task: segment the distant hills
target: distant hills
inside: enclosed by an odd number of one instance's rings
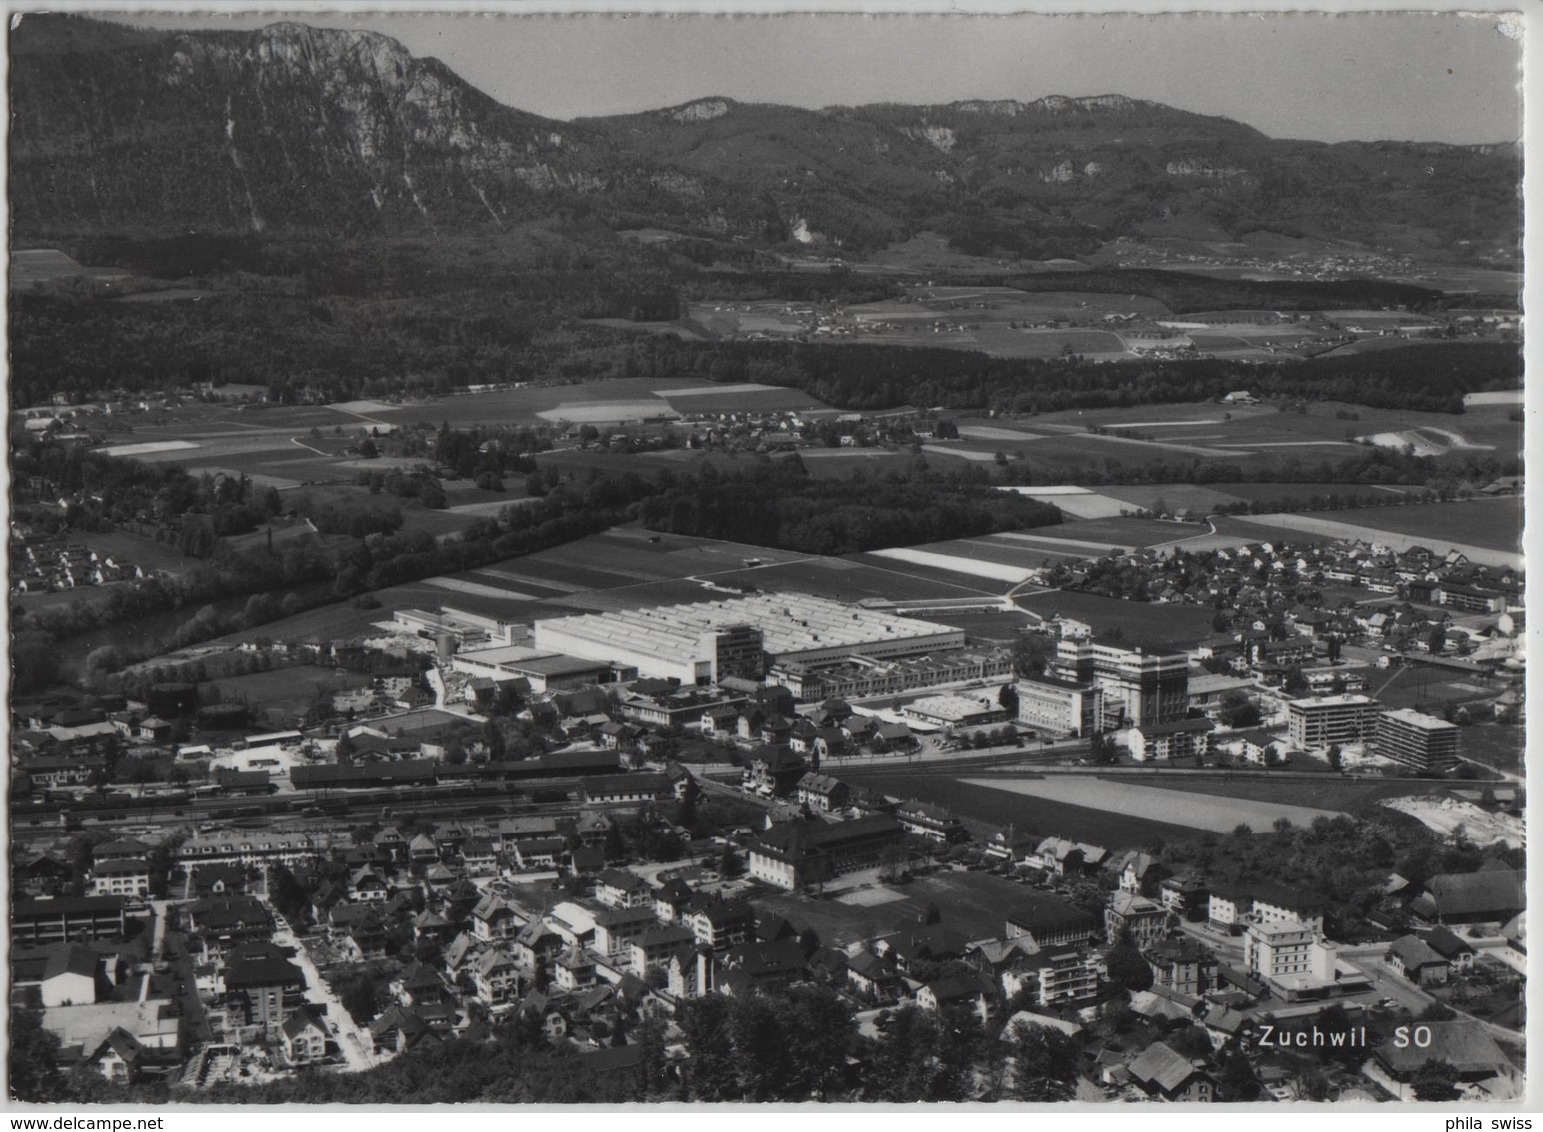
[[[1520,233],[1519,149],[1393,142],[1332,144],[1272,139],[1245,125],[1120,96],[810,110],[709,98],[646,113],[559,122],[500,105],[436,60],[416,58],[387,36],[280,23],[255,31],[149,32],[72,16],[28,15],[12,34],[10,192],[17,237],[104,231],[167,235],[196,231],[350,235],[472,232],[521,224],[562,210],[612,229],[656,227],[769,247],[807,247],[858,256],[923,231],[941,232],[962,252],[1042,258],[1088,254],[1120,235],[1237,239],[1261,233],[1344,242],[1438,258],[1469,259],[1514,246]]]

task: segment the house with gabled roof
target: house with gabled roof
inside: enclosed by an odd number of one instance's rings
[[[564,936],[543,920],[534,920],[518,931],[510,943],[510,952],[517,963],[528,969],[534,969],[543,962],[548,962],[563,950],[567,943]]]
[[[1168,1102],[1209,1103],[1215,1099],[1215,1082],[1203,1066],[1180,1054],[1164,1042],[1153,1042],[1126,1066],[1131,1079],[1149,1098]]]
[[[436,1042],[440,1040],[438,1035],[426,1021],[413,1011],[399,1005],[393,1005],[371,1023],[370,1029],[375,1051],[379,1053],[399,1053],[414,1048],[425,1042]]]
[[[525,919],[511,904],[496,894],[488,893],[482,897],[472,912],[472,934],[478,941],[495,942],[509,939],[516,935],[524,925]]]
[[[1463,972],[1473,969],[1477,953],[1474,947],[1444,926],[1438,926],[1423,934],[1423,939],[1427,946],[1447,961],[1454,972]]]
[[[646,880],[637,874],[625,869],[610,868],[600,872],[595,879],[595,900],[608,908],[626,908],[643,906],[653,903],[653,892]]]
[[[112,1029],[101,1043],[84,1060],[86,1065],[93,1068],[109,1081],[118,1084],[133,1084],[139,1079],[144,1066],[148,1060],[148,1052],[135,1036],[120,1026]]]
[[[796,796],[798,802],[820,812],[831,813],[845,808],[848,802],[849,790],[846,784],[833,776],[811,771],[802,776],[797,785]]]
[[[514,1000],[520,992],[520,971],[509,953],[497,947],[490,947],[471,961],[472,986],[480,999],[489,1007],[502,1007]]]
[[[1444,985],[1450,977],[1450,963],[1418,936],[1406,935],[1396,940],[1389,946],[1386,957],[1389,966],[1396,973],[1418,986]]]
[[[802,756],[788,749],[763,745],[756,748],[747,759],[742,777],[742,788],[747,791],[769,797],[783,797],[794,793],[800,780],[809,768]]]
[[[904,982],[891,961],[866,950],[848,958],[846,973],[847,982],[853,990],[866,999],[878,1002],[896,1002],[904,995]]]
[[[916,994],[917,1005],[922,1009],[934,1013],[949,1009],[965,1009],[977,1013],[983,1023],[988,1019],[990,1006],[986,990],[979,977],[965,976],[956,976],[936,980],[921,987]]]
[[[719,986],[727,993],[738,996],[786,986],[807,977],[807,962],[795,939],[784,939],[772,943],[754,942],[740,943],[729,948],[720,961]]]
[[[689,884],[681,878],[673,878],[653,889],[653,904],[656,917],[660,923],[666,925],[679,923],[694,899],[695,895]]]
[[[311,1006],[307,1004],[298,1009],[287,1018],[280,1029],[281,1046],[286,1059],[293,1065],[302,1065],[324,1060],[330,1035],[325,1024]]]
[[[747,941],[753,937],[755,928],[755,917],[753,908],[747,901],[739,899],[725,900],[700,899],[687,910],[684,921],[693,931],[699,945],[717,950]]]

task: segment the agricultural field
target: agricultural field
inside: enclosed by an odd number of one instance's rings
[[[1018,584],[1028,580],[1034,572],[1025,555],[1023,564],[997,562],[976,552],[968,547],[945,543],[933,545],[939,549],[909,548],[893,548],[869,552],[871,557],[980,580],[986,585],[993,581],[1002,584]],[[967,553],[947,553],[950,546]]]
[[[1294,542],[1305,541],[1300,534],[1315,535],[1323,539],[1372,539],[1400,553],[1415,545],[1426,546],[1439,555],[1455,549],[1475,563],[1518,569],[1522,568],[1522,557],[1517,549],[1501,550],[1492,544],[1502,542],[1507,520],[1498,514],[1483,516],[1472,523],[1470,528],[1485,536],[1487,545],[1460,542],[1435,526],[1419,526],[1403,531],[1394,530],[1380,518],[1382,508],[1368,512],[1327,512],[1319,514],[1279,513],[1251,517],[1247,524],[1284,532],[1279,536]],[[1421,505],[1388,510],[1419,510]],[[1366,522],[1354,521],[1357,515],[1364,515]],[[1510,545],[1515,549],[1519,542],[1513,541]],[[1401,526],[1410,527],[1406,520]]]
[[[1196,830],[1225,833],[1244,823],[1259,831],[1269,829],[1278,819],[1285,818],[1295,825],[1308,825],[1318,816],[1335,816],[1336,810],[1227,796],[1227,803],[1218,803],[1215,798],[1098,777],[1054,776],[1029,779],[997,778],[962,779],[964,784],[992,789],[1041,802],[1091,808],[1113,816],[1127,816],[1140,820],[1162,821]]]
[[[1053,529],[1054,537],[1087,542],[1105,542],[1122,547],[1141,547],[1161,545],[1195,535],[1207,533],[1208,527],[1199,523],[1183,523],[1131,517],[1117,517],[1063,523]]]
[[[991,829],[1011,827],[1034,837],[1059,836],[1096,844],[1112,851],[1127,848],[1140,848],[1157,840],[1191,836],[1193,831],[1184,824],[1055,800],[1040,795],[1016,793],[993,786],[939,775],[862,770],[845,772],[844,776],[856,783],[902,799],[922,799],[948,808],[969,824],[974,823],[977,837]],[[1034,786],[1045,780],[1031,780]]]
[[[1054,505],[1065,515],[1078,519],[1096,519],[1122,515],[1132,510],[1132,505],[1101,491],[1097,492],[1087,489],[1062,487],[1037,489],[1032,487],[1015,486],[1007,489],[1036,500]]]
[[[917,458],[912,452],[873,448],[812,448],[799,450],[797,454],[809,476],[823,478],[850,478],[858,469],[868,476],[880,476],[906,468]],[[786,456],[776,455],[772,459],[786,459]]]
[[[850,601],[880,596],[899,600],[973,596],[992,591],[968,586],[966,579],[946,580],[901,564],[869,561],[862,557],[816,558],[742,544],[648,532],[632,526],[616,528],[590,538],[450,576],[430,578],[378,591],[379,608],[362,609],[352,602],[333,603],[265,626],[264,634],[278,638],[331,639],[366,633],[374,623],[389,620],[393,609],[449,607],[518,621],[583,612],[724,599],[732,594],[709,588],[708,581],[724,587],[798,590]],[[247,634],[236,634],[224,639],[234,644]],[[746,567],[751,559],[761,560],[763,567]]]
[[[969,578],[959,578],[952,584],[914,572],[914,567],[902,561],[880,559],[876,562],[859,555],[843,558],[800,558],[789,562],[771,563],[764,553],[760,556],[769,561],[766,566],[704,575],[717,584],[738,588],[754,588],[766,591],[784,589],[849,602],[870,598],[881,598],[899,601],[970,597],[993,591],[988,584],[984,587],[971,586]]]
[[[1047,618],[1058,613],[1089,624],[1096,634],[1106,634],[1118,629],[1129,643],[1165,644],[1177,648],[1189,648],[1211,634],[1214,611],[1202,606],[1133,602],[1082,592],[1051,589],[1020,594],[1013,599],[1018,606]]]
[[[1495,550],[1515,551],[1520,543],[1524,503],[1519,496],[1493,498],[1486,497],[1446,503],[1414,504],[1395,507],[1352,509],[1324,513],[1325,519],[1367,529],[1370,538],[1385,531],[1422,540],[1433,550],[1450,543],[1479,546]]]
[[[1202,515],[1212,512],[1218,507],[1236,503],[1240,497],[1232,491],[1233,485],[1227,485],[1225,489],[1191,484],[1160,484],[1156,485],[1100,486],[1097,490],[1100,496],[1117,502],[1131,509],[1157,510],[1162,503],[1161,509],[1169,513],[1186,510]],[[1265,487],[1276,491],[1275,485],[1249,485]]]
[[[1266,483],[1230,483],[1213,488],[1201,489],[1230,497],[1235,501],[1267,504],[1280,503],[1284,509],[1290,499],[1304,506],[1315,496],[1326,498],[1332,494],[1344,495],[1349,492],[1365,495],[1373,491],[1385,492],[1392,500],[1415,489],[1388,486],[1319,482],[1299,483]],[[1123,491],[1128,489],[1107,489]]]
[[[852,560],[879,568],[901,577],[908,577],[932,588],[930,592],[908,595],[917,599],[935,596],[966,596],[970,594],[1000,594],[1008,581],[1020,577],[1022,570],[985,563],[975,556],[965,557],[934,554],[909,548],[895,548],[847,556]],[[902,590],[896,589],[892,595],[900,601]]]

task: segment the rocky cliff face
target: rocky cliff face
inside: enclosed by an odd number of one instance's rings
[[[439,232],[509,224],[575,205],[611,224],[655,224],[860,250],[931,228],[988,249],[1083,251],[1155,217],[1193,216],[1231,233],[1282,223],[1309,234],[1374,242],[1387,232],[1420,229],[1436,245],[1479,239],[1489,246],[1516,239],[1519,156],[1515,150],[1399,145],[1332,146],[1271,140],[1243,125],[1120,96],[802,110],[712,97],[656,112],[560,123],[499,105],[435,60],[415,58],[389,37],[281,23],[254,32],[146,33],[70,17],[27,16],[12,37],[11,196],[18,231],[220,231]]]

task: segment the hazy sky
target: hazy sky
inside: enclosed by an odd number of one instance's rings
[[[259,16],[246,13],[194,16],[135,13],[116,17],[159,27],[259,26],[280,19],[366,28],[394,36],[416,55],[436,55],[479,89],[510,105],[556,119],[655,108],[709,95],[814,107],[884,101],[915,103],[1118,93],[1244,121],[1273,136],[1328,140],[1381,139],[1481,142],[1517,140],[1521,135],[1520,36],[1503,34],[1500,17],[1463,18],[1451,13],[1123,15],[874,16],[791,14],[772,16],[549,15],[272,12]]]

